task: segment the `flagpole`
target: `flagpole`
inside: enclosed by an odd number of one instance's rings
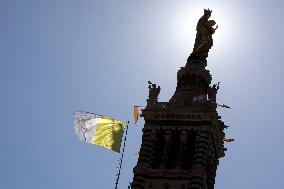
[[[125,147],[127,136],[129,121],[128,121],[126,125],[125,136],[124,135],[123,145],[122,152],[120,153],[121,155],[119,163],[119,168],[115,184],[115,189],[117,189],[120,175],[122,164],[124,155]]]

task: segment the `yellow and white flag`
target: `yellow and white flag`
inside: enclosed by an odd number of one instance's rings
[[[80,141],[84,141],[88,143],[94,144],[108,149],[112,150],[116,152],[120,152],[120,148],[124,131],[126,124],[123,122],[109,118],[105,116],[87,112],[76,112],[74,116],[74,125],[75,132],[79,140]]]

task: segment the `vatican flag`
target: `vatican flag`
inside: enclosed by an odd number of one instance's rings
[[[120,152],[120,148],[124,131],[126,124],[123,122],[109,118],[105,116],[87,112],[76,112],[74,116],[74,125],[75,132],[79,140],[80,141],[84,141],[88,143],[94,144],[108,149],[112,150],[116,152]]]

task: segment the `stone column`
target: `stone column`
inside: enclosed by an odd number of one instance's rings
[[[208,189],[214,189],[215,179],[217,167],[217,160],[218,162],[215,151],[214,146],[212,143],[212,141],[210,141],[209,145],[209,149],[211,153],[210,154],[210,159],[207,166],[207,179]]]
[[[176,167],[178,169],[182,169],[184,164],[186,151],[187,149],[187,130],[182,130],[180,136],[180,144],[179,148],[178,159]]]
[[[206,164],[206,160],[208,151],[209,138],[210,136],[209,132],[205,130],[206,131],[202,130],[204,131],[200,131],[199,135],[197,137],[196,144],[194,152],[193,162],[192,167],[194,169],[205,169]]]
[[[152,128],[151,137],[151,144],[147,144],[151,146],[147,146],[149,147],[149,152],[147,153],[149,157],[148,160],[149,158],[149,163],[150,167],[152,167],[155,151],[155,146],[157,142],[158,137],[157,139],[156,134],[157,130],[153,129]]]
[[[144,128],[143,131],[142,141],[141,148],[140,147],[138,162],[135,168],[134,169],[134,174],[133,183],[131,184],[131,188],[134,189],[144,189],[145,185],[145,179],[144,174],[145,168],[146,168],[150,167],[152,159],[154,148],[153,150],[154,146],[153,142],[154,142],[153,138],[154,130],[149,128]]]
[[[207,181],[208,185],[208,189],[214,189],[215,179],[217,167],[218,166],[214,163],[212,163],[211,165],[210,163],[210,167],[208,171],[209,171]]]
[[[153,129],[145,129],[144,127],[143,131],[142,142],[141,147],[139,152],[139,156],[138,165],[143,165],[143,167],[150,167],[152,159],[154,148],[153,150],[154,146],[153,133],[154,135]]]
[[[169,129],[165,131],[164,139],[165,141],[163,151],[162,160],[160,166],[161,169],[166,168],[168,161],[169,153],[171,142],[172,137],[171,134],[172,136],[172,131]]]
[[[205,173],[206,162],[208,150],[209,138],[210,134],[208,130],[207,132],[206,126],[201,125],[202,129],[197,136],[193,159],[192,168],[193,171],[204,171]],[[206,178],[207,180],[207,175],[202,175],[204,176],[199,175],[201,176],[195,176],[192,180],[192,188],[201,189],[207,189]]]
[[[191,185],[190,189],[208,189],[206,188],[208,187],[204,186],[204,182],[202,177],[198,176],[194,177],[193,177],[191,181]]]

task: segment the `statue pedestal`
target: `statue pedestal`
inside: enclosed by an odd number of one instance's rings
[[[207,60],[201,57],[194,55],[191,54],[188,58],[187,61],[186,66],[189,66],[195,64],[193,65],[198,65],[204,67],[204,69],[207,65]]]

